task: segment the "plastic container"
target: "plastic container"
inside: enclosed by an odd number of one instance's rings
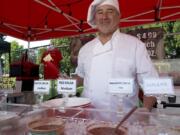
[[[95,124],[91,124],[87,126],[87,135],[127,135],[127,129],[124,127],[120,127],[117,132],[118,133],[115,133],[115,129],[116,125],[111,123],[93,123]]]
[[[64,120],[60,118],[50,117],[51,118],[47,118],[33,121],[28,124],[28,126],[29,130],[32,135],[64,135],[65,122]]]

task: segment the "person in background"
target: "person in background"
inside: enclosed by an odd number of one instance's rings
[[[134,78],[135,82],[134,87],[133,94],[127,97],[123,97],[123,108],[125,111],[130,109],[138,104],[138,95],[139,87],[144,77],[159,77],[154,67],[148,54],[144,43],[132,36],[124,34],[119,31],[119,26],[121,14],[119,6],[118,0],[94,0],[90,5],[88,10],[87,21],[89,25],[93,28],[97,29],[98,33],[97,37],[91,41],[87,43],[80,49],[78,57],[78,64],[76,70],[76,74],[77,84],[84,84],[83,96],[91,99],[93,106],[100,109],[105,109],[118,111],[119,97],[116,95],[112,95],[108,93],[108,80],[114,78]],[[150,111],[156,101],[156,97],[150,97],[144,96],[143,102],[143,106],[142,110]]]

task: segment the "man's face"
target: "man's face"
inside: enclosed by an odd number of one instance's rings
[[[98,7],[97,8],[95,14],[95,19],[94,17],[95,21],[96,27],[99,31],[100,33],[107,34],[113,33],[119,26],[120,18],[118,11],[115,9],[116,8],[110,5],[103,5]]]

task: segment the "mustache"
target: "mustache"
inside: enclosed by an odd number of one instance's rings
[[[100,23],[110,23],[111,22],[110,19],[105,19],[107,18],[100,20]]]

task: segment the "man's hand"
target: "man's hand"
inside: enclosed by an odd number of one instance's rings
[[[149,109],[147,110],[151,111],[156,102],[156,97],[150,96],[148,96],[144,95],[143,100],[143,107]]]

